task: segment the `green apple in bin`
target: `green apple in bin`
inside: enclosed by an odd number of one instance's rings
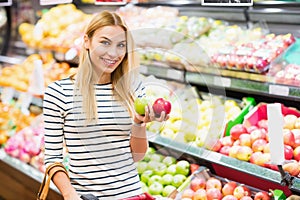
[[[176,174],[181,174],[185,176],[187,176],[189,174],[190,164],[188,161],[184,160],[181,160],[177,162],[176,165]]]
[[[140,115],[145,115],[145,108],[148,104],[148,99],[145,97],[139,97],[135,99],[134,104],[134,108],[136,112]]]
[[[147,183],[141,182],[140,181],[141,185],[142,191],[145,192],[149,193],[149,189],[147,185],[145,184]]]
[[[148,185],[150,186],[155,182],[161,182],[162,177],[158,175],[152,175],[148,181]]]
[[[147,170],[148,164],[148,163],[144,161],[141,161],[137,163],[137,170],[139,175],[140,175],[145,171]]]
[[[164,187],[162,194],[163,197],[168,197],[170,193],[171,194],[175,189],[176,191],[176,187],[172,185],[168,185]]]
[[[166,175],[163,175],[161,181],[159,182],[165,186],[168,185],[171,185],[173,180],[173,175],[169,174],[164,174]]]
[[[147,170],[145,171],[141,174],[141,178],[140,178],[142,182],[143,182],[147,184],[150,178],[153,174],[153,171],[151,170]]]
[[[163,189],[164,189],[162,184],[158,182],[156,182],[152,183],[149,187],[149,193],[152,195],[161,195],[163,191]]]
[[[175,186],[177,188],[181,185],[182,185],[184,181],[185,181],[187,177],[181,174],[176,174],[176,176],[175,174],[173,178],[172,185]]]
[[[168,166],[172,165],[170,164],[175,164],[176,163],[176,159],[174,157],[170,156],[167,156],[161,161]]]
[[[158,165],[154,168],[153,172],[154,170],[154,174],[161,176],[163,176],[165,173],[166,175],[167,167],[166,165],[162,163],[158,163]]]
[[[161,162],[162,161],[164,156],[163,155],[154,153],[155,154],[152,154],[150,158],[152,160],[150,161],[154,161]]]
[[[170,165],[167,169],[166,173],[168,174],[175,175],[176,173],[176,164],[171,164],[173,165]]]

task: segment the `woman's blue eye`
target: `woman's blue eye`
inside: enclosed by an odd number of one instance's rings
[[[102,41],[99,43],[105,44],[103,45],[108,45],[111,44],[107,41]]]
[[[121,48],[127,47],[126,46],[126,44],[122,43],[121,42],[118,46]]]

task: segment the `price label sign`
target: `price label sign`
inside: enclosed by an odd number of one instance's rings
[[[72,3],[72,0],[40,0],[40,5],[52,5],[61,4]]]
[[[11,6],[12,4],[12,0],[0,0],[0,6]]]
[[[13,99],[15,91],[13,88],[9,87],[5,87],[5,89],[4,87],[1,93],[1,100],[3,104],[9,104],[12,99]]]
[[[123,5],[127,3],[126,0],[95,0],[95,5]]]
[[[289,94],[289,87],[285,86],[277,85],[269,85],[269,94],[273,94],[283,96],[288,96]]]

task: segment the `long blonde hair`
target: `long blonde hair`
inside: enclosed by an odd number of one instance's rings
[[[91,39],[94,35],[95,31],[105,26],[110,26],[115,25],[119,26],[124,29],[126,35],[127,45],[127,49],[126,54],[123,60],[117,68],[112,73],[111,78],[113,89],[113,93],[118,100],[119,100],[126,106],[130,113],[132,112],[132,108],[133,96],[131,92],[131,85],[135,76],[137,72],[137,68],[139,64],[137,55],[135,55],[133,38],[126,25],[119,15],[113,12],[106,11],[102,11],[94,16],[86,28],[85,34]],[[78,71],[76,76],[74,94],[81,97],[80,98],[82,101],[82,110],[86,117],[86,122],[91,122],[98,119],[96,100],[95,95],[94,86],[98,81],[98,77],[94,69],[90,59],[88,50],[83,47],[80,55],[79,62]]]

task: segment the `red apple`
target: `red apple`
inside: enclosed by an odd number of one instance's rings
[[[269,63],[268,61],[262,58],[261,58],[257,59],[257,60],[255,64],[256,69],[259,71],[263,71]]]
[[[264,146],[268,143],[265,139],[259,139],[255,140],[252,144],[252,149],[254,152],[258,152],[258,151],[262,152],[264,150]]]
[[[287,172],[293,176],[298,176],[298,175],[300,172],[300,165],[299,163],[295,161],[296,162],[293,162],[287,163],[282,166],[283,170]]]
[[[294,135],[295,140],[298,139],[300,139],[300,128],[294,128],[296,129],[292,129],[291,131]],[[299,117],[298,119],[300,119]]]
[[[226,137],[220,138],[220,139],[222,146],[232,146],[234,141],[231,136],[224,136]]]
[[[206,186],[206,180],[204,178],[196,177],[195,178],[191,180],[190,187],[193,191],[197,191],[197,190],[202,188],[203,190]]]
[[[254,200],[269,200],[272,198],[270,196],[267,192],[263,191],[259,191],[261,192],[257,192],[254,197]]]
[[[250,147],[246,146],[241,146],[238,150],[236,157],[238,159],[244,161],[249,161],[251,156],[253,152],[253,151]]]
[[[229,146],[225,146],[221,147],[221,148],[219,152],[220,153],[224,155],[228,155],[227,156],[229,155],[229,151],[231,147]]]
[[[293,156],[295,160],[300,161],[300,146],[297,146],[293,151]]]
[[[293,157],[293,148],[292,147],[288,145],[284,145],[284,155],[286,160],[291,160]]]
[[[227,195],[223,197],[222,200],[238,200],[235,196],[231,195]]]
[[[247,133],[247,131],[246,127],[242,124],[237,124],[233,126],[230,130],[230,134],[233,140],[237,140],[241,134],[246,133]]]
[[[239,136],[240,145],[243,146],[247,146],[251,147],[252,142],[251,144],[251,138],[250,134],[246,133],[244,133]]]
[[[240,199],[241,200],[254,200],[249,196],[245,196]]]
[[[270,144],[268,143],[264,146],[263,153],[270,153]]]
[[[236,198],[240,199],[245,196],[251,196],[251,192],[249,188],[248,187],[243,185],[241,185],[237,186],[234,190],[233,194]]]
[[[211,189],[207,189],[207,200],[220,200],[222,199],[222,195],[220,190],[216,188],[209,188]]]
[[[265,129],[260,128],[260,129],[253,130],[250,134],[251,140],[252,143],[258,139],[266,139],[266,134],[267,136]]]
[[[206,190],[213,188],[215,188],[219,190],[223,189],[222,188],[222,184],[220,180],[216,178],[212,177],[210,178],[206,181]]]
[[[300,129],[300,118],[299,116],[295,122],[294,127],[296,129]]]
[[[233,145],[235,146],[230,147],[229,151],[229,155],[227,155],[233,158],[237,158],[237,155],[239,150],[241,146],[237,145]]]
[[[194,191],[192,189],[189,188],[185,189],[182,193],[182,198],[188,198],[192,199],[194,195]]]
[[[237,183],[233,181],[231,181],[225,184],[224,185],[222,188],[222,193],[224,196],[229,195],[233,195],[233,192],[236,187],[237,187]]]
[[[258,152],[254,152],[251,156],[249,161],[254,164],[261,166],[263,166],[264,167],[266,163],[268,163],[270,160],[270,154],[268,153],[263,153],[259,151]]]
[[[157,98],[159,99],[156,99],[152,106],[154,111],[157,116],[160,116],[163,111],[167,114],[169,114],[171,111],[171,103],[168,101],[162,98]]]
[[[297,121],[297,116],[296,116],[292,114],[287,114],[289,115],[285,115],[284,118],[284,128],[291,130],[294,129],[296,121]]]
[[[221,141],[219,140],[216,141],[216,142],[210,150],[217,152],[221,149],[222,145]]]
[[[268,130],[268,120],[266,119],[262,119],[258,121],[257,126],[260,128],[264,128],[262,129]]]
[[[292,130],[286,129],[283,130],[284,144],[285,144],[293,147],[295,144],[295,139],[294,134],[290,131]]]
[[[205,189],[198,189],[194,194],[193,198],[191,199],[194,200],[207,200],[207,194]]]
[[[254,125],[253,125],[249,127],[246,127],[248,133],[250,133],[254,130],[258,129],[258,127]]]

